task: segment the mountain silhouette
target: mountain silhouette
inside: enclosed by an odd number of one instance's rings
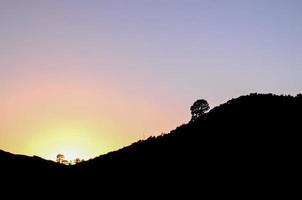
[[[12,178],[24,177],[43,181],[64,180],[69,180],[69,185],[79,185],[86,186],[92,183],[120,186],[129,186],[130,180],[141,186],[155,181],[158,187],[170,185],[181,187],[192,186],[204,189],[224,191],[224,192],[232,190],[249,192],[254,191],[268,190],[274,188],[296,188],[297,175],[299,170],[301,142],[300,135],[302,111],[302,95],[292,96],[287,95],[261,94],[255,93],[230,100],[222,105],[216,107],[193,121],[178,127],[169,133],[139,141],[121,149],[72,166],[64,166],[51,161],[47,161],[37,157],[30,157],[11,154],[0,150],[0,176]]]

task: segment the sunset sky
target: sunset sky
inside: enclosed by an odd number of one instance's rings
[[[57,153],[64,153],[68,160],[77,157],[88,159],[122,147],[149,136],[167,132],[190,119],[189,108],[197,98],[206,98],[212,107],[220,104],[231,98],[254,92],[259,92],[295,95],[302,92],[302,1],[298,0],[25,0],[0,0],[0,149],[14,153],[40,156],[47,159],[54,159]]]

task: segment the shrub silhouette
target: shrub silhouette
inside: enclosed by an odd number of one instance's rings
[[[78,164],[85,161],[84,159],[76,158],[75,160],[74,158],[73,164]]]

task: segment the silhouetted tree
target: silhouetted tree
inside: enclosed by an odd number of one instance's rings
[[[210,109],[209,105],[207,101],[203,99],[198,99],[200,100],[195,101],[193,105],[192,105],[190,109],[191,111],[192,116],[191,121],[193,121],[197,119],[201,116],[207,111]]]
[[[58,154],[56,157],[56,161],[59,163],[63,163],[65,159],[65,156],[62,154]]]

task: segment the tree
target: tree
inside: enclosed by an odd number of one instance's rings
[[[80,158],[76,158],[74,161],[74,164],[77,164],[83,162],[83,158],[82,161]]]
[[[204,115],[204,113],[210,109],[209,105],[207,101],[203,99],[198,99],[200,100],[195,101],[193,105],[191,106],[190,111],[191,109],[191,114],[192,116],[191,121],[194,121],[203,115]]]
[[[66,157],[62,154],[59,154],[56,156],[56,160],[57,162],[62,164],[64,162],[65,158]]]

